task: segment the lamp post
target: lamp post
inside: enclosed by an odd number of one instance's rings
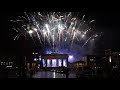
[[[23,53],[21,57],[20,61],[21,59],[20,64],[21,64],[20,67],[20,77],[22,78],[26,78],[26,68],[25,70],[27,61],[27,57],[26,53],[28,52],[23,52],[24,54]],[[33,32],[33,30],[29,30],[28,33],[29,35],[30,33],[30,38],[32,36]],[[26,43],[25,41],[24,47],[25,46],[26,49]],[[26,41],[26,36],[25,35],[25,39]],[[26,51],[27,51],[28,50],[26,50]]]

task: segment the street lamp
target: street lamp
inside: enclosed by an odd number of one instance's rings
[[[74,58],[74,56],[73,55],[69,55],[68,60],[70,62],[72,62]]]
[[[70,54],[69,59],[72,59],[74,57],[71,55]]]
[[[39,53],[34,53],[37,54]]]

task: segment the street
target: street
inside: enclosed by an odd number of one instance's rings
[[[66,75],[65,74],[55,73],[57,72],[45,71],[40,71],[33,75],[33,78],[66,78]],[[69,77],[70,78],[76,78],[76,75],[75,74],[71,74],[70,72]]]

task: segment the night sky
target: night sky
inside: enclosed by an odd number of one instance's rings
[[[103,32],[103,34],[100,39],[97,43],[96,45],[98,49],[102,49],[113,48],[119,49],[120,45],[120,23],[119,25],[120,21],[120,14],[117,9],[116,11],[111,10],[113,11],[108,10],[110,11],[102,10],[94,10],[90,11],[86,9],[85,10],[83,9],[85,11],[82,11],[78,9],[77,8],[77,12],[82,12],[80,13],[85,14],[87,19],[92,19],[96,20],[94,24],[96,28],[96,31],[99,32]],[[0,33],[0,50],[5,51],[11,51],[11,50],[13,51],[17,49],[19,50],[24,47],[25,49],[26,47],[24,45],[25,42],[21,40],[19,41],[13,41],[11,37],[10,38],[11,32],[12,32],[10,28],[10,24],[9,20],[13,17],[17,15],[21,14],[24,12],[17,10],[19,11],[15,10],[17,11],[12,11],[6,10],[8,11],[2,11],[0,15],[0,22],[1,26]],[[29,41],[27,42],[28,46],[27,48],[37,48],[41,49],[41,47],[36,47],[32,46],[32,42],[33,41]],[[30,44],[31,44],[31,46],[29,45]]]

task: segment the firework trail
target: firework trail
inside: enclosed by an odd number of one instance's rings
[[[81,46],[84,47],[85,46],[92,37],[91,37]]]

